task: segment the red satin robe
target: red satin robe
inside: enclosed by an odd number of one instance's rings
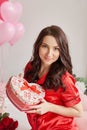
[[[78,129],[74,121],[74,118],[72,117],[68,117],[62,116],[58,114],[50,112],[48,112],[42,115],[36,114],[27,114],[27,117],[30,124],[32,128],[32,130],[78,130]],[[51,90],[47,90],[46,88],[45,93],[45,99],[49,102],[60,105],[64,106],[69,107],[73,106],[81,101],[78,91],[75,85],[75,81],[74,77],[67,72],[65,75],[64,74],[62,78],[64,85],[65,83],[66,89],[64,92],[63,88],[59,88],[57,91]],[[42,76],[37,82],[38,84],[42,84],[45,81],[46,75]]]

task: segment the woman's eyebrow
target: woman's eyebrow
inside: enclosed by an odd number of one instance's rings
[[[50,45],[44,42],[41,43],[44,44],[46,44],[48,46]],[[60,47],[58,46],[57,44],[56,46],[52,46],[58,48]]]

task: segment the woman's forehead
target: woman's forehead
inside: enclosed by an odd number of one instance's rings
[[[56,37],[50,36],[45,36],[43,39],[42,43],[54,46],[58,46],[58,44],[55,38]]]

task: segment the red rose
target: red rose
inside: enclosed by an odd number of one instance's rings
[[[3,124],[0,122],[0,130],[3,130],[4,128]]]
[[[8,117],[6,117],[1,120],[3,121],[1,121],[4,126],[4,128],[8,128],[12,123],[13,125],[13,119]]]
[[[14,121],[10,128],[8,129],[11,130],[15,130],[18,126],[18,121]]]
[[[18,126],[18,121],[14,121],[12,117],[11,119],[8,114],[9,113],[3,113],[5,114],[1,114],[0,117],[0,130],[15,130]]]

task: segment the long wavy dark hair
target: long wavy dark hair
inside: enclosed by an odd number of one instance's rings
[[[69,50],[68,41],[66,36],[63,30],[58,26],[53,25],[51,26],[45,27],[40,33],[37,38],[34,44],[33,49],[33,54],[31,60],[28,62],[31,62],[32,66],[32,69],[27,70],[27,72],[26,72],[24,77],[27,79],[29,79],[29,82],[35,82],[38,76],[39,70],[40,72],[41,64],[41,60],[39,56],[39,48],[42,43],[44,37],[47,36],[53,36],[56,40],[58,44],[60,53],[60,55],[57,61],[53,63],[52,64],[46,78],[45,82],[43,84],[44,88],[57,90],[60,86],[63,87],[65,86],[63,84],[61,78],[64,73],[69,72],[71,75],[72,73],[72,64],[70,55]]]

